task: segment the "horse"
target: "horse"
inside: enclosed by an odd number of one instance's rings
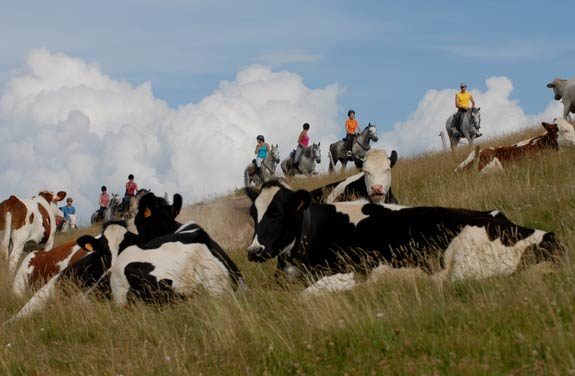
[[[136,195],[130,198],[130,202],[128,207],[123,207],[124,205],[121,206],[120,214],[120,218],[124,220],[128,220],[135,217],[138,210],[138,205],[141,198],[152,191],[149,189],[139,189],[136,193]]]
[[[253,183],[257,187],[274,177],[277,165],[280,161],[279,149],[277,144],[271,146],[270,152],[268,153],[266,158],[262,161],[260,170],[260,174],[256,174],[256,169],[255,160],[246,167],[244,171],[244,182],[246,187]]]
[[[333,171],[338,161],[341,161],[343,171],[345,169],[348,161],[353,160],[357,168],[361,168],[363,165],[363,160],[367,151],[371,149],[370,141],[377,142],[378,140],[375,125],[370,124],[358,135],[354,141],[352,148],[352,154],[351,160],[348,155],[345,146],[345,141],[338,141],[330,145],[329,150],[329,172]]]
[[[109,206],[104,211],[103,216],[100,216],[99,210],[97,210],[92,214],[91,219],[92,224],[100,222],[107,222],[111,221],[116,220],[119,213],[119,208],[122,201],[118,193],[113,193],[110,200]]]
[[[321,154],[320,143],[310,145],[302,150],[299,161],[296,167],[292,166],[288,168],[288,162],[291,158],[289,157],[285,159],[281,162],[281,167],[283,172],[285,176],[292,176],[297,174],[301,174],[307,176],[318,173],[314,170],[316,165],[321,163]]]
[[[453,151],[458,144],[461,138],[466,138],[470,146],[473,145],[473,141],[477,136],[481,121],[480,108],[474,108],[464,113],[461,124],[461,131],[457,130],[454,124],[454,115],[451,115],[446,122],[446,129],[449,136],[451,149]]]

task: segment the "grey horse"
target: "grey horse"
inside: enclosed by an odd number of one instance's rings
[[[91,219],[92,224],[100,222],[104,222],[104,223],[118,219],[119,208],[121,204],[122,200],[118,193],[113,193],[108,206],[104,211],[103,218],[99,216],[99,210],[97,210],[92,214]]]
[[[453,150],[459,143],[460,139],[464,138],[468,140],[469,145],[473,145],[473,141],[477,136],[481,121],[480,108],[474,108],[467,111],[463,116],[461,127],[461,132],[453,125],[454,115],[451,115],[446,122],[446,129],[449,136],[451,149]]]
[[[280,161],[279,149],[277,144],[275,145],[271,145],[270,151],[267,155],[266,159],[263,160],[261,164],[260,174],[256,174],[256,167],[253,161],[245,168],[244,173],[244,183],[246,187],[253,183],[257,187],[274,177],[277,165]]]
[[[357,168],[361,168],[363,164],[363,160],[367,151],[371,149],[370,141],[378,142],[375,125],[370,124],[358,135],[352,146],[352,155],[351,160],[353,160]],[[346,168],[347,163],[350,159],[345,148],[345,141],[338,141],[338,142],[331,144],[329,148],[329,172],[333,171],[338,161],[340,161],[342,165],[342,169]]]
[[[321,164],[321,154],[320,143],[314,143],[310,146],[304,148],[301,154],[300,159],[296,168],[288,168],[289,157],[285,159],[281,162],[281,167],[283,172],[285,176],[292,176],[296,174],[302,174],[307,176],[312,174],[316,174],[315,168],[316,164]]]

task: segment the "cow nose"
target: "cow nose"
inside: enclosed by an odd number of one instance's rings
[[[248,247],[247,252],[247,256],[249,261],[261,262],[265,260],[263,260],[263,255],[262,255],[265,248],[263,245],[259,244],[253,244]]]
[[[379,184],[375,184],[370,187],[373,195],[374,194],[380,195],[383,194],[383,185]]]

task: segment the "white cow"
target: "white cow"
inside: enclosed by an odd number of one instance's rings
[[[575,113],[575,77],[568,80],[564,79],[556,78],[550,83],[546,86],[553,89],[555,95],[554,98],[556,100],[562,100],[564,106],[563,113],[563,118],[569,121],[569,112]]]

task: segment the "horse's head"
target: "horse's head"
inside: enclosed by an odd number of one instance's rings
[[[276,163],[279,163],[280,161],[280,156],[279,151],[278,144],[274,145],[272,145],[271,148],[270,152],[272,160]]]
[[[313,143],[311,147],[312,157],[318,165],[319,164],[321,163],[321,154],[320,143],[318,142],[317,144]]]
[[[378,141],[377,131],[375,125],[373,125],[370,123],[369,123],[365,130],[367,138],[368,139],[373,141],[376,142]]]
[[[473,108],[470,112],[470,117],[471,125],[477,128],[480,126],[481,121],[480,108]]]

